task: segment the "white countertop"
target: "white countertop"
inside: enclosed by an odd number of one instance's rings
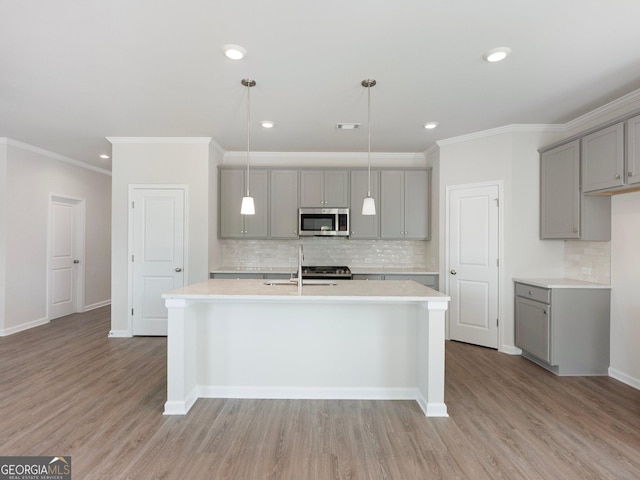
[[[611,285],[601,284],[566,278],[513,278],[514,283],[515,282],[523,283],[544,288],[582,288],[605,289],[611,289]]]
[[[298,288],[296,284],[286,285],[267,285],[268,280],[256,279],[211,279],[204,282],[194,284],[163,294],[164,299],[232,300],[236,299],[251,300],[297,301],[295,299],[316,300],[351,301],[383,302],[430,301],[449,301],[449,296],[413,281],[345,280],[336,280],[334,285],[303,285],[302,295],[298,295]]]

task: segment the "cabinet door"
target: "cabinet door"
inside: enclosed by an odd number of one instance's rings
[[[637,116],[627,121],[627,154],[626,177],[626,184],[636,184],[640,183],[640,116]]]
[[[546,362],[551,364],[550,331],[551,306],[549,305],[520,297],[515,297],[515,322],[516,346]]]
[[[349,204],[349,171],[324,171],[324,206],[329,207],[346,208]]]
[[[405,239],[418,240],[426,240],[429,236],[428,220],[429,206],[429,192],[428,171],[407,171],[404,175],[404,221]]]
[[[254,198],[255,210],[255,215],[242,215],[244,218],[244,238],[267,238],[268,234],[269,209],[268,200],[268,170],[251,170],[249,175],[250,181],[250,195]]]
[[[541,154],[541,194],[540,235],[542,239],[561,239],[580,238],[580,195],[579,184],[580,150],[579,139]]]
[[[379,238],[380,210],[380,204],[378,192],[379,178],[379,172],[375,170],[371,172],[371,194],[375,201],[377,210],[377,215],[362,215],[362,203],[368,192],[368,186],[369,180],[367,171],[352,171],[350,180],[351,186],[351,197],[350,224],[351,228],[350,237],[353,239],[372,239]]]
[[[324,207],[324,171],[316,171],[302,170],[300,173],[300,207]]]
[[[242,199],[245,193],[244,176],[244,170],[219,170],[219,198],[218,207],[219,229],[218,234],[220,238],[242,238],[244,235],[244,221],[243,217],[240,213]]]
[[[381,224],[380,228],[381,238],[386,239],[404,239],[404,215],[405,199],[404,186],[404,171],[381,171],[381,178],[380,207],[380,220]]]
[[[384,277],[385,280],[412,280],[422,284],[430,288],[437,290],[438,288],[438,275],[432,274],[433,275],[421,274],[385,274]]]
[[[285,239],[298,237],[298,172],[295,170],[272,170],[270,173],[270,190],[271,194],[270,209],[270,238],[276,238]]]
[[[624,184],[624,123],[619,123],[593,133],[582,138],[582,189],[584,193],[620,186]]]

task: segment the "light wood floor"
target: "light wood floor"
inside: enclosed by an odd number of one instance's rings
[[[166,340],[162,338],[109,339],[109,307],[87,313],[69,316],[31,330],[0,339],[0,455],[72,455],[73,479],[286,479],[297,480],[354,479],[568,479],[640,479],[640,392],[608,377],[556,377],[524,359],[465,344],[447,342],[445,401],[449,408],[450,418],[426,418],[413,401],[198,400],[187,416],[164,417]]]

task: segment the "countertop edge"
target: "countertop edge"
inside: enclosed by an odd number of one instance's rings
[[[560,277],[556,278],[526,278],[518,277],[511,279],[516,282],[544,288],[555,289],[563,288],[568,289],[574,288],[591,289],[612,289],[611,285],[594,283],[580,280]]]

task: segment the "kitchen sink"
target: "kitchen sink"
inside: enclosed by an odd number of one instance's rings
[[[329,280],[315,279],[303,279],[303,286],[308,285],[316,285],[333,286],[337,285],[337,283]],[[278,285],[282,285],[297,286],[297,280],[282,280],[276,279],[274,280],[269,280],[264,282],[264,284],[269,286]]]

